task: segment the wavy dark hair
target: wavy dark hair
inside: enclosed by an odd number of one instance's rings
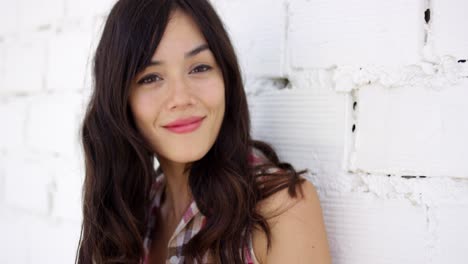
[[[155,154],[146,140],[137,129],[128,102],[130,81],[148,65],[161,39],[171,14],[177,8],[190,15],[199,27],[223,73],[226,109],[219,134],[214,144],[204,157],[192,163],[189,169],[189,184],[194,198],[202,214],[207,217],[207,222],[203,229],[184,246],[183,252],[188,264],[196,260],[200,264],[204,253],[209,252],[217,263],[244,263],[244,258],[238,251],[246,246],[254,229],[262,230],[266,235],[269,249],[271,242],[271,234],[267,219],[258,212],[256,207],[259,202],[280,190],[287,188],[290,196],[297,197],[296,187],[304,180],[296,170],[288,163],[281,163],[271,145],[264,142],[253,140],[250,135],[250,120],[247,101],[237,59],[232,45],[222,22],[208,1],[204,0],[119,0],[113,7],[108,17],[93,60],[93,90],[80,131],[85,157],[85,179],[83,187],[83,222],[75,263],[139,263],[144,253],[143,240],[147,225],[148,209],[150,205],[150,188],[161,169],[154,170]],[[253,167],[248,160],[253,147],[260,150],[269,161]],[[281,169],[275,173],[268,173],[272,167]]]

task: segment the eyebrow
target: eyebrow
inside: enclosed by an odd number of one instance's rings
[[[185,53],[184,58],[189,58],[194,56],[200,53],[205,50],[208,50],[209,48],[208,44],[203,44],[199,46],[190,51]],[[151,61],[148,66],[153,66],[163,64],[163,62],[162,61],[154,60],[155,61]]]

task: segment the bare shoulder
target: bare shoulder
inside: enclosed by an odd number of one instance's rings
[[[288,193],[286,188],[274,194],[258,204],[258,210],[267,219],[271,229],[272,237],[270,250],[267,250],[267,242],[265,234],[261,231],[255,231],[253,234],[253,242],[254,252],[260,263],[266,263],[270,264],[281,263],[308,263],[327,264],[331,263],[328,244],[319,197],[313,184],[306,180],[297,189],[298,197],[292,198]],[[299,189],[302,186],[302,196]]]

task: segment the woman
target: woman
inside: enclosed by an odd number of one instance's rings
[[[82,235],[77,256],[78,263],[218,263],[329,263],[330,259],[319,201],[314,187],[287,163],[280,163],[274,151],[267,143],[251,140],[248,108],[236,57],[229,39],[220,19],[206,0],[120,0],[115,4],[108,18],[94,58],[94,91],[83,123],[82,138],[85,154],[86,175],[84,187],[83,218]],[[155,157],[161,166],[155,171],[153,164]]]

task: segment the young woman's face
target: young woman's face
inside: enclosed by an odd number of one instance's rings
[[[138,129],[151,145],[161,163],[166,162],[187,163],[201,159],[209,150],[215,142],[221,126],[225,110],[224,87],[222,73],[202,34],[193,20],[188,15],[178,10],[173,13],[157,49],[152,57],[152,64],[141,72],[137,74],[132,83],[129,100],[130,106]]]

